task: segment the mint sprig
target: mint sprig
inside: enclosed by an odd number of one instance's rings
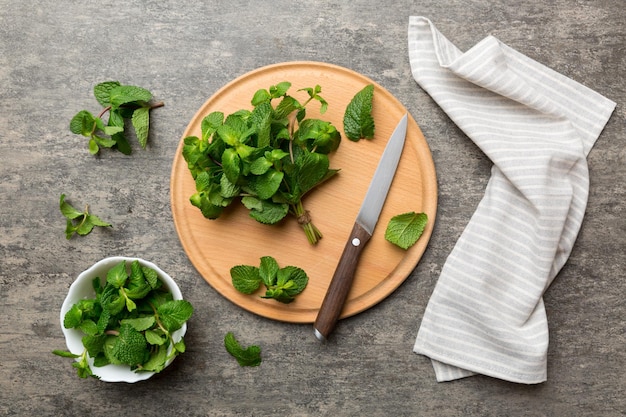
[[[250,366],[252,367],[260,365],[262,361],[261,354],[261,349],[258,345],[253,345],[243,348],[237,340],[232,332],[228,332],[225,336],[224,341],[224,346],[228,353],[236,359],[240,366]]]
[[[104,221],[97,216],[89,212],[89,208],[87,205],[82,212],[74,207],[65,200],[65,194],[61,194],[59,204],[61,212],[66,219],[66,228],[65,233],[68,240],[75,234],[82,236],[89,234],[96,226],[101,227],[111,227],[112,225]]]
[[[69,127],[71,132],[89,138],[89,152],[94,155],[99,153],[101,148],[113,148],[127,155],[131,154],[132,149],[127,139],[126,121],[129,120],[134,129],[135,135],[141,147],[145,149],[148,139],[150,118],[149,113],[151,109],[163,106],[164,102],[150,103],[153,95],[147,90],[138,86],[123,85],[116,81],[108,81],[97,84],[94,88],[94,96],[103,108],[97,116],[86,110],[81,110],[71,119]],[[106,123],[103,118],[107,113],[109,114]]]
[[[263,283],[266,288],[266,293],[260,297],[274,300],[287,304],[295,300],[295,297],[305,289],[308,283],[308,277],[303,269],[293,266],[288,266],[280,268],[276,260],[270,256],[265,256],[261,258],[259,267],[248,265],[238,265],[231,268],[230,273],[233,286],[240,292],[246,294],[253,294]]]

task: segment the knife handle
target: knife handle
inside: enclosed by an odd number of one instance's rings
[[[371,237],[370,233],[363,228],[360,224],[355,223],[337,266],[314,324],[315,335],[320,341],[325,341],[333,330],[343,308],[346,299],[352,285],[353,280],[358,261],[364,247]]]

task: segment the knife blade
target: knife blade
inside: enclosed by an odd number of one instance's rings
[[[383,207],[400,159],[406,136],[408,120],[408,114],[405,114],[394,130],[384,150],[361,206],[352,230],[347,241],[321,306],[314,323],[314,335],[321,341],[325,341],[333,331],[351,287],[360,256],[366,244],[370,240]]]

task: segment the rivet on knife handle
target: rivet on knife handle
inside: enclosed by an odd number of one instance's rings
[[[346,299],[352,285],[353,279],[360,255],[365,245],[370,240],[371,236],[364,228],[357,223],[355,223],[347,243],[346,244],[324,299],[317,316],[314,327],[316,337],[322,341],[326,340],[334,328],[343,308]]]

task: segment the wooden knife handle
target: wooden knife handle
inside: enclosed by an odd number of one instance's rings
[[[372,236],[361,225],[355,223],[337,266],[314,324],[315,336],[322,341],[326,340],[333,330],[343,308],[346,299],[351,287],[359,258],[366,244]]]

